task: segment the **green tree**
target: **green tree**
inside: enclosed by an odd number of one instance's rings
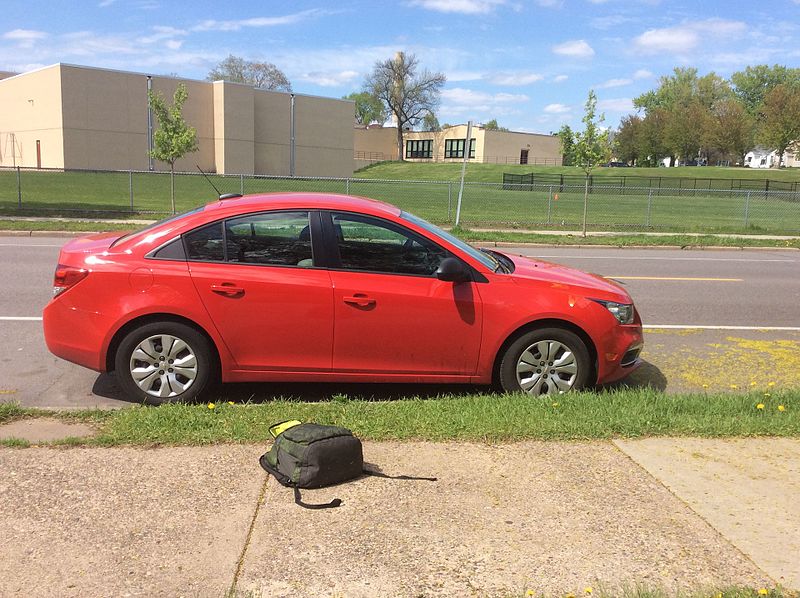
[[[709,130],[709,147],[725,156],[735,155],[738,161],[742,164],[745,153],[753,146],[755,127],[754,118],[748,113],[742,103],[737,99],[732,98],[717,103],[712,112],[711,124]]]
[[[487,130],[498,131],[502,131],[506,132],[510,130],[508,128],[499,126],[499,125],[496,119],[492,119],[484,124],[484,129]]]
[[[399,51],[393,59],[376,62],[372,72],[365,80],[365,90],[379,98],[388,112],[396,118],[398,156],[403,160],[403,140],[405,127],[414,127],[429,113],[434,113],[440,99],[441,89],[446,81],[445,75],[441,73],[432,73],[424,69],[420,71],[418,59],[412,54],[407,55]]]
[[[731,76],[731,81],[734,86],[734,92],[750,115],[757,117],[766,96],[772,89],[781,84],[794,85],[800,85],[800,68],[789,68],[779,65],[769,66],[765,65],[747,66],[744,71],[735,72]]]
[[[148,153],[152,158],[169,164],[170,170],[171,204],[173,214],[175,211],[174,165],[177,160],[198,149],[196,129],[187,124],[182,115],[182,108],[189,96],[185,85],[181,83],[177,87],[174,93],[172,106],[168,106],[162,94],[158,92],[148,91],[148,99],[150,107],[158,122],[158,128],[153,135],[153,149]]]
[[[355,123],[363,125],[368,125],[372,123],[378,123],[382,124],[386,118],[385,108],[379,98],[363,90],[362,92],[355,92],[343,97],[343,99],[355,101]]]
[[[648,113],[642,121],[637,145],[638,147],[638,154],[642,160],[646,161],[649,166],[657,166],[662,159],[670,157],[672,162],[672,156],[670,151],[665,142],[665,131],[669,117],[669,113],[664,108],[655,108]]]
[[[787,149],[800,144],[800,87],[783,84],[776,86],[766,94],[761,109],[762,117],[757,136],[758,140],[769,148],[775,150],[778,156],[776,167],[780,167],[781,160]]]
[[[433,112],[429,112],[423,117],[422,124],[422,130],[427,131],[433,132],[437,132],[443,130],[436,116]]]
[[[638,164],[640,144],[640,138],[642,134],[642,118],[637,115],[629,115],[621,119],[619,128],[614,139],[614,154],[621,160],[627,163],[634,165]]]
[[[261,89],[291,92],[291,85],[285,74],[274,64],[267,62],[247,61],[240,57],[229,55],[211,70],[206,79],[212,81],[224,80],[229,82],[249,84]]]
[[[592,170],[600,164],[608,161],[611,154],[609,139],[609,130],[600,128],[605,119],[603,114],[598,115],[596,111],[597,100],[594,90],[590,90],[585,106],[585,111],[582,120],[585,129],[574,133],[574,154],[575,164],[585,172],[585,186],[582,231],[583,236],[586,237],[587,223],[589,180]]]
[[[556,135],[560,141],[560,149],[562,156],[562,165],[566,166],[570,166],[574,165],[574,144],[575,135],[571,128],[565,123],[560,129]]]

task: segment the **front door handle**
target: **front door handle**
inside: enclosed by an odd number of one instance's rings
[[[222,283],[218,285],[216,284],[211,284],[211,291],[218,294],[230,297],[237,297],[245,294],[245,289],[241,287],[236,286],[232,283]]]
[[[366,294],[357,293],[352,296],[347,296],[343,297],[343,301],[348,304],[355,305],[359,307],[368,307],[376,305],[376,300],[367,296]]]

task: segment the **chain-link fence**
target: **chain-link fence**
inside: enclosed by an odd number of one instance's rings
[[[592,230],[654,230],[684,232],[738,232],[786,234],[800,234],[800,191],[782,191],[759,189],[709,189],[626,187],[624,194],[616,185],[593,185],[589,193],[587,225]],[[15,215],[71,216],[91,214],[108,216],[147,215],[159,216],[170,212],[170,174],[161,172],[32,171],[0,169],[0,214]],[[460,225],[467,228],[576,230],[582,225],[584,184],[523,184],[466,182],[464,187],[460,212]],[[439,224],[455,225],[460,184],[456,181],[420,181],[349,178],[315,178],[209,174],[208,178],[220,193],[257,193],[282,191],[339,193],[357,195],[386,201]],[[176,208],[181,211],[215,200],[218,194],[200,173],[182,173],[175,176]]]

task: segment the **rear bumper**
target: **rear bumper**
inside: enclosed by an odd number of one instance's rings
[[[106,371],[103,347],[104,332],[108,330],[108,324],[102,314],[77,308],[71,305],[65,296],[49,302],[43,311],[43,324],[45,341],[49,351],[58,357],[99,372]]]

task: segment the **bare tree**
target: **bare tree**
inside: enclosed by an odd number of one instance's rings
[[[274,64],[266,62],[247,61],[240,57],[229,55],[208,73],[207,80],[212,81],[222,80],[237,83],[245,83],[263,89],[291,92],[291,85],[285,74]]]
[[[404,128],[415,127],[428,113],[434,113],[438,106],[442,87],[447,80],[443,73],[432,73],[425,69],[418,72],[418,61],[415,55],[398,52],[394,59],[376,62],[373,71],[365,80],[365,90],[381,100],[389,113],[395,117],[397,126],[397,134],[398,156],[403,160],[403,144]]]

